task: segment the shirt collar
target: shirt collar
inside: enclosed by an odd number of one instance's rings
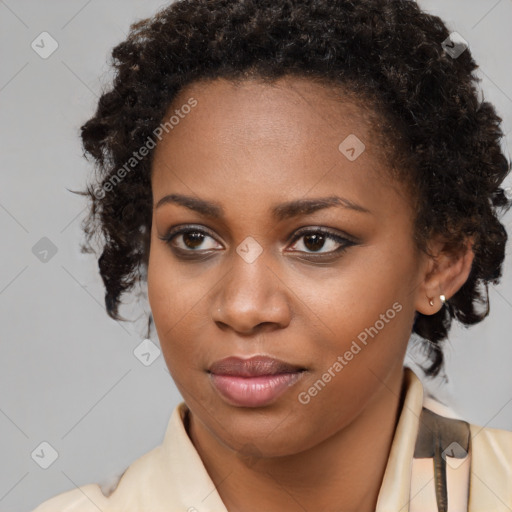
[[[412,463],[422,409],[424,396],[423,386],[420,380],[410,368],[405,367],[403,384],[405,395],[402,408],[395,432],[377,503],[376,512],[409,512],[409,507]]]

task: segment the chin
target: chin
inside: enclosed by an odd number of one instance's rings
[[[285,407],[245,408],[225,406],[216,408],[215,416],[201,420],[214,436],[228,448],[247,456],[256,455],[262,457],[270,457],[285,456],[300,452],[318,442],[318,428],[314,425],[309,426],[310,434],[302,431],[308,426],[304,417],[297,417],[290,409]]]

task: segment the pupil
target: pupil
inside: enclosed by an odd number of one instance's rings
[[[322,248],[324,244],[325,239],[324,235],[318,234],[314,234],[312,235],[305,235],[304,241],[304,245],[310,250],[317,250]],[[313,247],[310,247],[309,242],[312,238],[313,242]]]
[[[186,246],[194,248],[200,246],[203,241],[204,235],[200,233],[196,232],[191,232],[193,233],[189,233],[185,234],[183,238]],[[187,240],[192,240],[192,244],[188,244]]]

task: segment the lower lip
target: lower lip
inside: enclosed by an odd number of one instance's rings
[[[225,400],[232,405],[244,407],[258,407],[270,404],[272,402],[298,381],[302,376],[303,372],[288,373],[253,377],[243,377],[227,375],[223,375],[209,374],[214,387]]]

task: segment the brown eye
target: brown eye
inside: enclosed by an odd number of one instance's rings
[[[324,245],[326,241],[327,237],[325,235],[316,233],[312,234],[304,235],[304,246],[309,250],[313,251],[317,251],[321,249]]]
[[[158,237],[174,249],[178,251],[191,253],[195,252],[199,253],[205,251],[216,250],[215,244],[218,245],[214,238],[204,230],[188,226],[172,230],[164,236]]]
[[[182,234],[182,239],[187,247],[192,249],[199,247],[203,243],[205,236],[204,234],[196,231],[190,231]]]
[[[299,252],[304,252],[307,254],[332,254],[339,253],[356,243],[353,241],[322,229],[316,228],[318,229],[311,229],[297,233],[293,239],[293,243],[302,239],[302,246],[307,250],[300,249],[301,244],[297,244],[299,247]],[[324,247],[328,248],[324,251],[321,251]]]

